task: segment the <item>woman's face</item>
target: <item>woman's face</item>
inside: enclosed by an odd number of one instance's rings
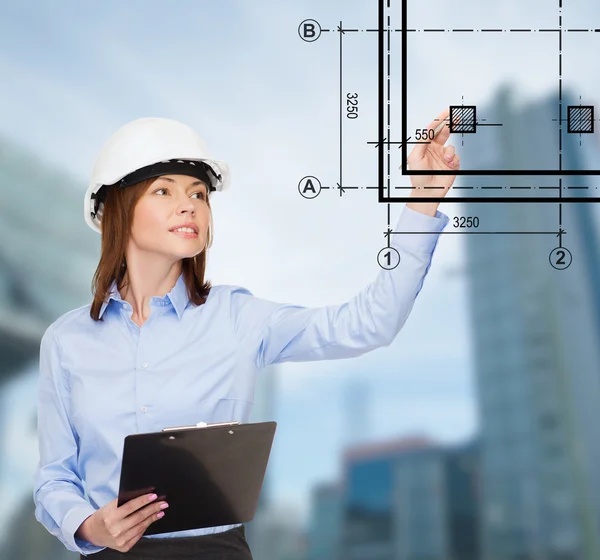
[[[148,253],[155,253],[174,261],[195,256],[205,248],[210,215],[210,209],[207,199],[208,194],[206,185],[194,177],[185,175],[173,174],[158,177],[139,200],[135,208],[129,246]],[[195,232],[186,231],[174,231],[185,224]]]

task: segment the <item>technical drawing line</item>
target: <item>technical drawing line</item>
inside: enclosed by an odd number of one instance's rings
[[[339,32],[339,47],[340,51],[339,58],[339,76],[340,98],[340,112],[339,135],[339,181],[338,186],[342,189],[343,181],[343,108],[343,39],[342,22],[340,19]]]
[[[418,32],[427,33],[433,32],[436,33],[442,32],[446,33],[461,32],[498,32],[509,33],[513,32],[517,33],[528,32],[534,33],[535,32],[551,32],[555,33],[568,32],[588,32],[592,33],[596,32],[600,32],[600,29],[523,29],[519,28],[515,29],[441,29],[420,29],[413,28],[404,30],[407,32],[412,33]],[[395,29],[389,31],[398,32],[402,32],[402,29]]]
[[[534,235],[552,235],[557,236],[562,232],[550,231],[484,231],[486,232],[478,231],[442,231],[437,233],[441,235],[459,235],[463,234],[470,235],[484,235],[505,234],[503,235],[512,234],[517,234],[521,235],[525,234]],[[434,234],[437,232],[426,232],[418,231],[420,232],[404,231],[391,231],[388,235],[408,235],[416,233],[430,234]],[[562,233],[566,233],[563,229]]]
[[[386,138],[392,138],[391,125],[392,120],[390,114],[391,103],[390,90],[391,74],[392,70],[390,66],[391,47],[390,42],[390,33],[391,17],[389,12],[387,18],[388,29],[386,34],[387,40],[387,77],[386,81],[387,85],[387,97],[386,101],[387,111],[387,133]],[[391,167],[391,148],[390,144],[386,144],[387,154],[387,166],[388,170],[387,177],[387,191],[389,197],[390,195],[390,187],[391,175],[390,171]],[[388,1],[388,9],[390,4],[389,0]]]
[[[411,32],[436,33],[442,32],[446,33],[461,32],[475,32],[511,33],[532,32],[530,33],[541,32],[552,32],[550,33],[570,32],[583,33],[581,32],[596,33],[600,32],[600,29],[548,29],[544,28],[538,29],[522,29],[518,28],[504,29],[418,29],[413,28],[405,30],[399,29],[388,29],[392,33],[400,33],[404,31],[411,33]],[[321,32],[356,32],[360,33],[371,32],[379,32],[379,29],[345,29],[321,29]]]
[[[515,170],[509,170],[497,169],[487,170],[474,169],[472,170],[436,170],[435,175],[492,175],[515,176],[523,175],[550,176],[564,175],[579,176],[596,176],[600,175],[600,170],[555,170],[549,169],[531,170],[527,169]],[[430,175],[432,170],[407,170],[405,174],[412,175]]]
[[[396,197],[385,199],[379,199],[379,202],[432,202],[461,203],[465,202],[484,203],[505,203],[509,204],[518,203],[551,203],[556,204],[559,200],[555,197],[527,197],[513,198],[491,197],[487,198],[473,197],[457,197],[453,198],[443,197],[413,197],[409,199],[406,197]],[[581,203],[600,202],[600,197],[575,197],[571,198],[563,198],[561,203]]]
[[[562,186],[510,186],[506,185],[500,186],[491,186],[487,185],[483,186],[462,186],[453,186],[452,190],[473,190],[477,189],[486,190],[500,190],[504,189],[519,190],[530,190],[534,189],[545,190],[560,190]],[[365,186],[361,185],[355,186],[349,186],[345,185],[342,187],[337,182],[335,186],[321,186],[321,189],[329,189],[338,188],[343,190],[350,189],[378,189],[378,186]],[[598,186],[594,187],[590,186],[567,186],[566,189],[573,190],[587,190],[591,189],[598,190]],[[398,190],[411,190],[415,188],[411,186],[399,185],[397,186],[391,186],[391,188]],[[445,187],[429,186],[424,187],[424,189],[442,189]],[[579,199],[587,202],[588,198]],[[559,198],[555,198],[554,201],[558,202]],[[485,201],[489,199],[481,199]]]
[[[580,133],[580,145],[582,144],[581,133],[594,133],[594,122],[599,119],[594,119],[593,107],[583,107],[576,112],[571,110],[572,119],[562,119],[563,106],[566,111],[562,93],[563,33],[600,33],[600,28],[568,27],[563,26],[562,13],[558,14],[557,27],[545,28],[528,27],[486,28],[438,27],[432,28],[424,26],[412,29],[407,26],[408,0],[400,0],[403,28],[387,29],[388,33],[393,31],[402,32],[402,51],[400,55],[402,63],[402,92],[401,125],[403,132],[402,137],[407,139],[406,126],[408,108],[407,104],[408,74],[408,32],[419,33],[476,33],[480,32],[507,33],[530,33],[549,32],[558,34],[558,70],[559,90],[558,119],[552,118],[552,122],[558,122],[559,145],[557,166],[553,168],[520,170],[494,169],[477,170],[463,169],[447,171],[436,171],[434,175],[461,175],[484,176],[488,175],[505,176],[516,176],[520,175],[541,177],[546,176],[600,176],[600,170],[585,170],[574,168],[565,169],[563,162],[563,133]],[[432,140],[428,138],[420,141],[414,140],[404,140],[398,145],[402,152],[402,165],[401,170],[403,175],[431,175],[430,170],[410,170],[406,164],[408,144],[428,143]],[[480,123],[473,117],[468,130],[452,130],[452,132],[475,132],[475,126],[502,126],[502,123]],[[562,187],[558,189],[557,204],[562,198]],[[569,130],[562,126],[562,121],[569,122]],[[406,202],[406,200],[395,200],[399,202]]]
[[[384,94],[384,85],[383,81],[384,71],[384,2],[381,0],[378,3],[378,101],[378,138],[380,142],[385,138],[389,138],[384,133],[384,109],[382,101]],[[380,143],[377,148],[378,154],[378,176],[379,196],[380,202],[382,198],[385,178],[384,175],[384,152]],[[402,95],[407,95],[406,83],[403,83],[402,90]],[[403,114],[402,118],[406,120],[406,113],[403,106]],[[403,52],[405,52],[405,46],[403,43]],[[386,1],[389,9],[389,0]],[[403,133],[403,137],[408,136]]]
[[[562,16],[560,12],[562,5],[562,0],[559,0],[559,28],[561,31],[558,35],[559,43],[559,79],[559,107],[558,111],[559,125],[559,170],[562,170],[562,142],[563,134],[562,136],[563,126],[561,116],[562,116]],[[559,200],[562,200],[563,196],[562,181],[562,176],[559,179]],[[562,233],[559,237],[559,246],[562,247]],[[559,214],[561,214],[561,204],[559,201]],[[562,224],[559,220],[559,228],[561,228]]]

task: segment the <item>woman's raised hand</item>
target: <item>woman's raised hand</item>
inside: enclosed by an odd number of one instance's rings
[[[430,140],[430,133],[426,132],[424,142],[416,144],[407,159],[408,169],[413,170],[448,170],[457,171],[460,166],[460,156],[456,153],[453,145],[444,146],[450,135],[450,127],[446,123],[434,139]],[[410,175],[413,188],[411,192],[411,197],[428,198],[441,198],[445,196],[454,182],[457,175]],[[409,207],[434,215],[439,202],[407,203]],[[442,121],[446,121],[449,116],[449,108],[446,108],[438,117],[429,124],[426,130],[435,130]]]

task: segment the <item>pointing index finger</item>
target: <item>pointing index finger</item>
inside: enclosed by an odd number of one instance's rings
[[[445,108],[427,127],[427,131],[434,130],[434,140],[424,140],[426,141],[416,143],[411,155],[417,159],[421,159],[425,154],[428,144],[433,141],[439,143],[444,144],[449,135],[449,127],[447,127],[446,121],[449,115],[449,108]],[[425,138],[429,138],[428,134]]]

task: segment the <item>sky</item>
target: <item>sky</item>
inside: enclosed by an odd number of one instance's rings
[[[82,202],[95,156],[108,137],[120,126],[138,117],[159,116],[181,120],[199,131],[213,157],[229,162],[232,172],[232,187],[212,198],[215,240],[209,256],[208,276],[213,283],[244,285],[259,297],[311,306],[344,303],[373,280],[378,272],[377,254],[384,244],[387,211],[374,190],[349,191],[342,197],[334,190],[324,191],[314,200],[303,199],[296,188],[301,177],[314,174],[327,186],[339,180],[339,35],[332,31],[311,44],[301,41],[296,30],[303,19],[317,19],[323,27],[374,28],[377,23],[376,1],[179,0],[169,6],[154,0],[105,0],[101,3],[42,0],[7,4],[0,19],[0,102],[4,109],[0,133],[77,179]],[[276,414],[279,427],[270,469],[275,496],[307,512],[309,490],[318,481],[335,478],[339,471],[339,451],[345,431],[341,401],[342,389],[349,378],[362,379],[369,387],[369,433],[374,439],[419,432],[450,443],[471,436],[477,427],[462,235],[441,235],[428,277],[408,320],[393,344],[355,359],[280,365]],[[557,83],[550,71],[556,46],[545,38],[526,40],[512,36],[499,43],[478,42],[476,50],[465,38],[452,37],[452,42],[415,40],[410,60],[410,127],[425,126],[460,94],[482,105],[507,78],[516,82],[521,101],[544,95]],[[376,184],[375,150],[365,143],[376,135],[376,34],[344,35],[344,91],[359,92],[360,115],[356,122],[344,122],[344,184]],[[454,3],[433,0],[409,3],[409,18],[416,26],[465,24],[468,6],[474,24],[553,26],[557,20],[557,2],[508,0],[501,3],[462,2],[460,12]],[[599,86],[597,73],[588,70],[599,36],[570,36],[565,45],[565,73],[584,99],[593,104]],[[586,25],[599,11],[590,0],[571,0],[567,24]],[[459,204],[442,202],[439,209],[451,218],[461,213]],[[403,205],[392,205],[391,222],[395,225]],[[394,93],[392,115],[397,123],[399,93]],[[409,186],[410,180],[396,173],[393,184]]]

